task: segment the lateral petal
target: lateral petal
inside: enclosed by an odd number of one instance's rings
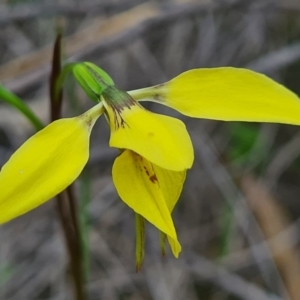
[[[61,119],[52,123],[28,139],[11,157],[3,167],[0,173],[0,224],[6,222],[31,210],[45,202],[59,193],[74,181],[80,174],[88,159],[89,153],[89,138],[91,129],[95,121],[99,115],[94,107],[89,111],[78,117],[66,119]]]
[[[227,121],[241,121],[282,123],[300,125],[300,100],[296,95],[280,84],[262,74],[246,69],[227,67],[222,68],[198,69],[191,70],[183,73],[166,83],[153,87],[130,92],[133,97],[138,100],[148,100],[160,103],[171,107],[188,116],[194,117]]]
[[[161,231],[167,235],[174,256],[178,257],[181,247],[177,239],[177,236],[171,215],[171,211],[176,203],[180,194],[185,177],[185,171],[177,172],[166,170],[161,168],[134,152],[129,150],[126,150],[115,160],[112,173],[114,183],[118,193],[123,201],[138,214],[142,216]]]
[[[105,106],[109,117],[111,131],[110,146],[122,149],[130,149],[144,157],[153,163],[163,168],[170,170],[178,171],[187,169],[191,167],[193,162],[194,156],[193,147],[188,133],[184,124],[180,120],[166,116],[152,113],[142,107],[137,102],[127,107],[122,107],[122,110],[116,111],[108,105]]]

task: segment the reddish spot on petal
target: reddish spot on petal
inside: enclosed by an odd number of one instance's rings
[[[149,179],[150,179],[152,183],[154,183],[158,182],[158,180],[156,176],[156,174],[154,174],[150,176]]]
[[[150,176],[149,172],[145,166],[144,167],[145,173],[149,176]]]

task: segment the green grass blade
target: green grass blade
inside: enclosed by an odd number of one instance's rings
[[[9,91],[1,85],[0,86],[0,100],[1,100],[5,102],[19,111],[27,118],[37,131],[38,131],[44,128],[44,126],[40,119],[36,116],[32,110],[17,96],[11,92]]]

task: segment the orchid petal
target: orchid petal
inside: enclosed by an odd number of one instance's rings
[[[161,231],[167,235],[174,256],[178,257],[181,247],[177,239],[177,236],[171,215],[171,212],[179,197],[185,178],[186,171],[177,172],[166,170],[161,168],[134,152],[126,149],[115,161],[113,168],[113,180],[118,193],[121,198],[128,206],[155,226]]]
[[[74,181],[79,176],[89,157],[89,139],[91,130],[96,120],[102,112],[98,110],[99,105],[78,117],[58,120],[52,123],[28,139],[11,157],[3,167],[0,173],[0,185],[1,189],[0,198],[0,224],[6,222],[31,210],[45,202],[62,191]]]
[[[300,100],[295,94],[280,84],[264,75],[246,69],[227,67],[222,68],[200,69],[191,70],[181,74],[165,84],[130,92],[128,93],[138,100],[148,100],[160,103],[175,109],[188,116],[200,118],[229,121],[240,121],[263,122],[280,123],[300,125]]]
[[[170,117],[152,113],[143,108],[137,102],[129,107],[125,107],[120,111],[116,111],[109,106],[105,106],[108,113],[111,131],[110,146],[122,149],[130,149],[144,157],[153,163],[163,168],[176,171],[188,169],[192,166],[194,155],[191,141],[185,126],[182,121]]]

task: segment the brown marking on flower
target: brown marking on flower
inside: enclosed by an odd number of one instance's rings
[[[144,169],[147,175],[150,176],[150,174],[145,165],[144,168]]]
[[[131,110],[133,106],[139,106],[139,104],[127,93],[118,89],[114,86],[109,86],[102,94],[105,101],[110,107],[112,109],[114,116],[114,124],[116,129],[123,128],[125,128],[125,126],[130,127],[123,118],[122,113],[125,109],[127,109]]]
[[[155,173],[149,177],[150,181],[153,183],[158,183],[158,180]]]
[[[129,125],[126,123],[121,114],[121,111],[115,110],[113,108],[114,117],[114,121],[115,127],[116,129],[121,128],[119,127],[125,128],[125,126],[126,124],[129,129]]]
[[[86,121],[86,123],[89,129],[90,127],[91,129],[92,123],[92,119],[90,116]]]
[[[85,122],[89,129],[90,127],[91,129],[92,123],[92,117],[91,117],[86,113],[83,114],[79,116],[79,117]]]
[[[153,88],[154,91],[156,91],[154,94],[153,95],[153,99],[159,102],[165,102],[164,95],[163,91],[164,91],[163,87],[165,86],[165,83],[163,83],[158,85],[157,85],[154,87]],[[157,90],[159,91],[157,91],[155,90]]]
[[[143,171],[141,166],[138,161],[140,157],[138,155],[134,155],[135,164],[135,168],[141,172],[142,174]]]
[[[162,96],[163,95],[161,95],[157,93],[158,94],[154,94],[153,98],[155,98],[153,99],[159,102],[164,102],[164,100]]]

